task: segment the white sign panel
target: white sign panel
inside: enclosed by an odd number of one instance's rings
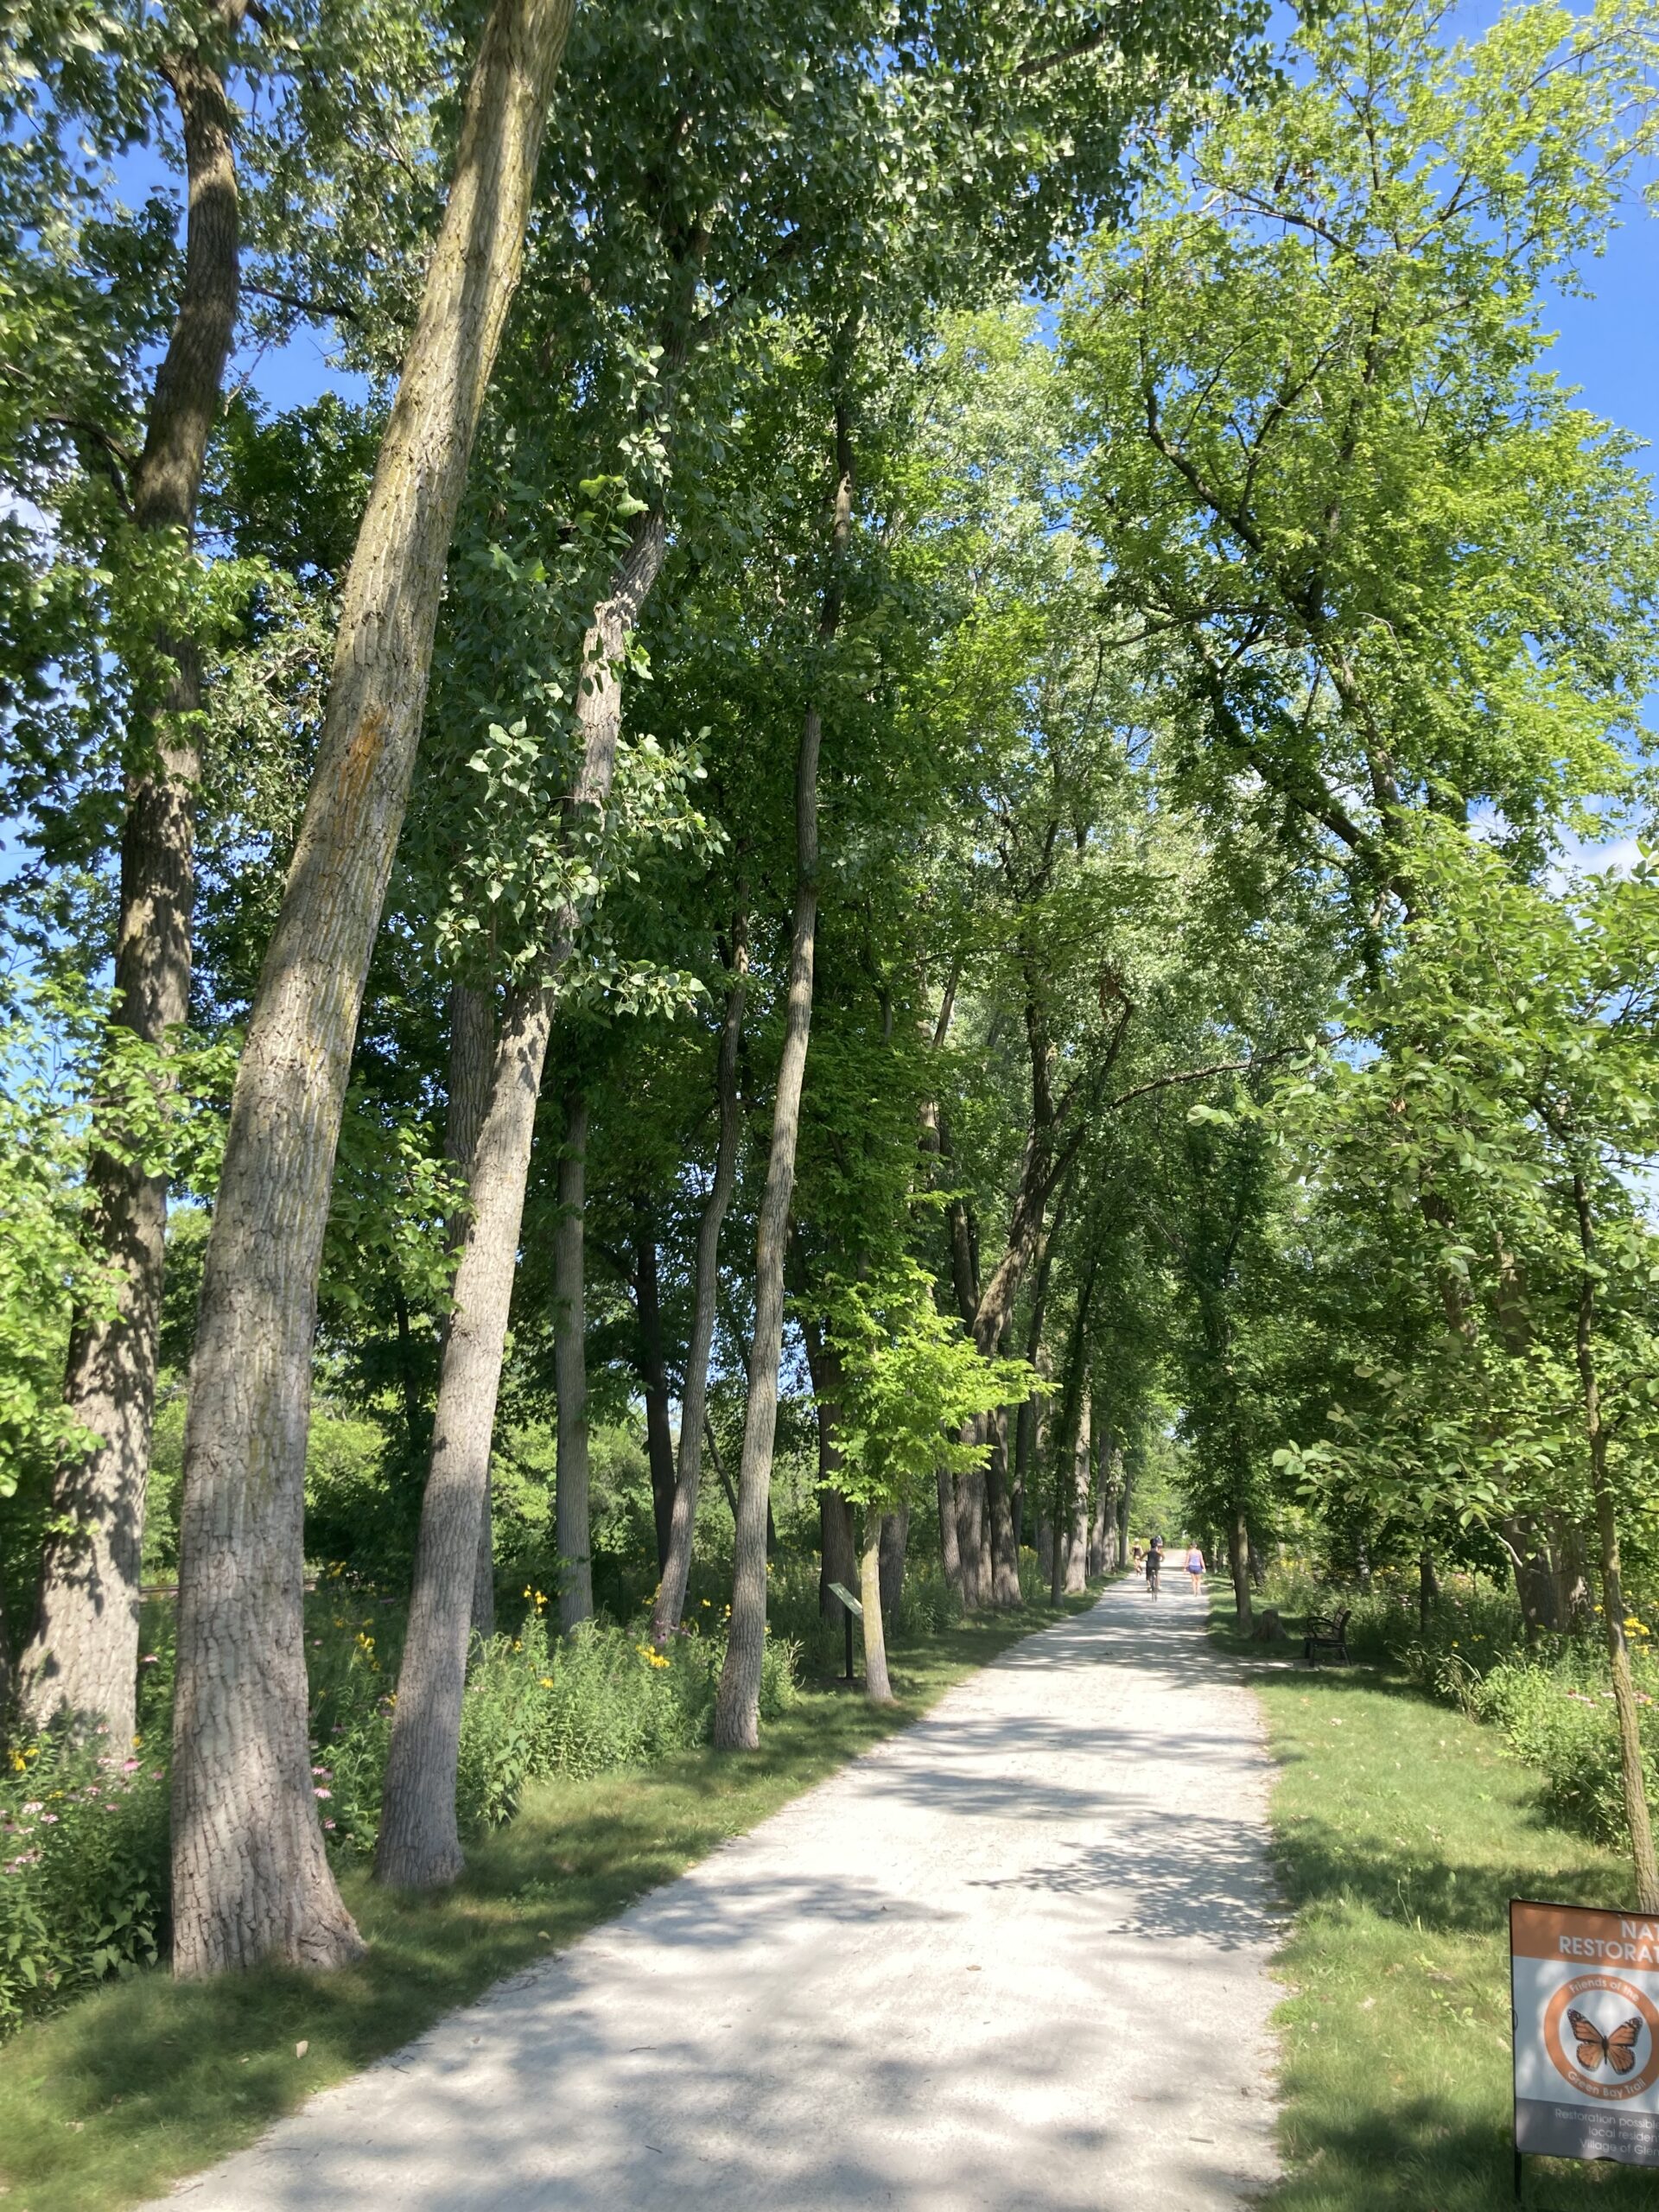
[[[1516,2149],[1520,2152],[1659,2166],[1659,1920],[1595,1909],[1513,1901],[1510,1909]]]

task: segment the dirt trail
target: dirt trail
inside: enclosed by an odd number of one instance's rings
[[[1087,1613],[1029,1639],[947,1695],[927,1720],[875,1750],[564,1953],[506,1982],[384,2063],[320,2097],[248,2151],[174,2193],[219,2212],[1209,2212],[1244,2203],[1274,2173],[1267,1963],[1275,1933],[1264,1844],[1268,1766],[1255,1700],[1206,1643],[1199,1604],[1176,1585],[1155,1602],[1125,1581]]]

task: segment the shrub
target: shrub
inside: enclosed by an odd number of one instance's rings
[[[1606,1671],[1589,1651],[1569,1647],[1551,1663],[1518,1656],[1501,1662],[1471,1688],[1468,1702],[1477,1715],[1498,1726],[1519,1757],[1542,1774],[1544,1800],[1556,1816],[1610,1846],[1627,1847],[1629,1838],[1623,1802],[1618,1741],[1611,1688],[1605,1687]],[[1649,1802],[1659,1805],[1659,1755],[1644,1726],[1643,1764]],[[1638,1690],[1647,1721],[1654,1700],[1649,1689]]]
[[[17,1748],[10,1755],[11,1774],[0,1787],[0,2029],[9,2029],[30,2012],[48,2010],[74,1991],[156,1961],[164,1936],[168,1865],[166,1768],[135,1754],[124,1758],[56,1748],[49,1743]]]

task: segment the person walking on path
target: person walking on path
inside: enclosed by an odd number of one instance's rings
[[[1205,1563],[1201,1548],[1195,1542],[1188,1551],[1185,1564],[1191,1580],[1192,1594],[1198,1595],[1202,1593],[1205,1568]]]
[[[1159,1594],[1159,1580],[1164,1554],[1164,1543],[1161,1535],[1154,1535],[1151,1540],[1145,1564],[1145,1578],[1147,1589],[1154,1599]]]

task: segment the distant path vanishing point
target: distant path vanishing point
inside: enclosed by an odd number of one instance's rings
[[[1155,1603],[1126,1580],[1084,1614],[1032,1637],[950,1693],[931,1713],[571,1948],[508,1980],[390,2059],[315,2099],[247,2152],[181,2185],[168,2200],[219,2212],[1205,2212],[1242,2205],[1274,2176],[1268,1962],[1275,1936],[1265,1845],[1268,1768],[1255,1701],[1206,1643],[1203,1606],[1173,1582]]]

